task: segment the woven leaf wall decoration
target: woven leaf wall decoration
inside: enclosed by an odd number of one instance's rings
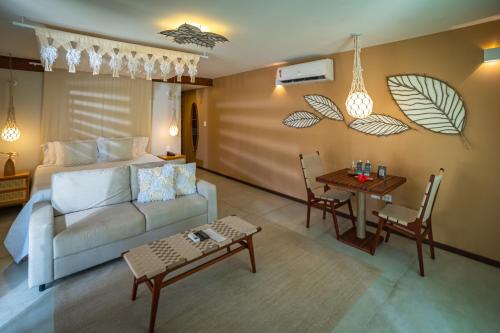
[[[386,136],[400,133],[408,130],[410,128],[408,126],[399,120],[386,115],[379,115],[374,114],[362,119],[357,119],[353,121],[349,124],[349,127],[356,130],[366,134],[378,136]]]
[[[388,87],[395,101],[401,110],[410,120],[423,127],[434,132],[445,134],[461,134],[463,130],[466,117],[466,110],[462,98],[454,89],[444,82],[431,77],[413,74],[392,76],[387,78]]]
[[[320,95],[307,95],[303,97],[309,105],[316,111],[329,119],[341,121],[345,119],[344,118],[340,110],[335,103],[328,98],[324,96]]]
[[[322,119],[314,114],[306,111],[296,111],[287,116],[283,121],[283,124],[289,127],[298,128],[305,128],[310,127],[318,123]]]

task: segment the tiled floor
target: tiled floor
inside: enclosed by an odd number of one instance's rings
[[[304,205],[200,170],[198,176],[217,185],[219,216],[235,214],[253,221],[264,219],[271,223],[278,224],[321,243],[334,243],[336,249],[381,270],[380,276],[358,300],[332,332],[500,332],[500,270],[444,251],[437,251],[435,261],[429,260],[427,247],[425,260],[426,278],[418,276],[415,246],[413,242],[394,235],[389,243],[378,248],[376,255],[372,256],[342,244],[334,239],[331,219],[322,220],[320,210],[313,210],[310,229],[305,229],[305,217],[306,209]],[[35,302],[39,295],[37,291],[26,289],[26,263],[19,265],[12,265],[8,256],[1,247],[0,252],[0,327],[6,319],[22,311],[24,307]],[[3,214],[0,219],[0,235],[4,235],[12,218],[11,215]]]

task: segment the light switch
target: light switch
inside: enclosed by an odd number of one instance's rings
[[[207,126],[207,122],[205,121],[203,121],[203,126],[206,127]]]

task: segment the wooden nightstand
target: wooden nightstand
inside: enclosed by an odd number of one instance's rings
[[[186,160],[186,155],[181,154],[179,155],[172,156],[162,155],[158,155],[157,157],[168,161],[173,160],[182,159]]]
[[[0,176],[0,207],[11,206],[20,204],[24,205],[29,199],[30,176],[30,172],[19,172],[12,176]]]

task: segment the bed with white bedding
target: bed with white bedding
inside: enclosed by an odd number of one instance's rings
[[[28,255],[28,229],[33,205],[38,202],[51,200],[51,192],[50,188],[52,175],[56,173],[61,172],[107,168],[133,164],[138,164],[158,161],[162,160],[152,154],[144,154],[132,160],[123,161],[105,162],[74,166],[48,165],[41,165],[37,167],[34,174],[32,183],[31,198],[18,215],[11,227],[4,241],[4,244],[16,263],[19,263],[22,259]]]

